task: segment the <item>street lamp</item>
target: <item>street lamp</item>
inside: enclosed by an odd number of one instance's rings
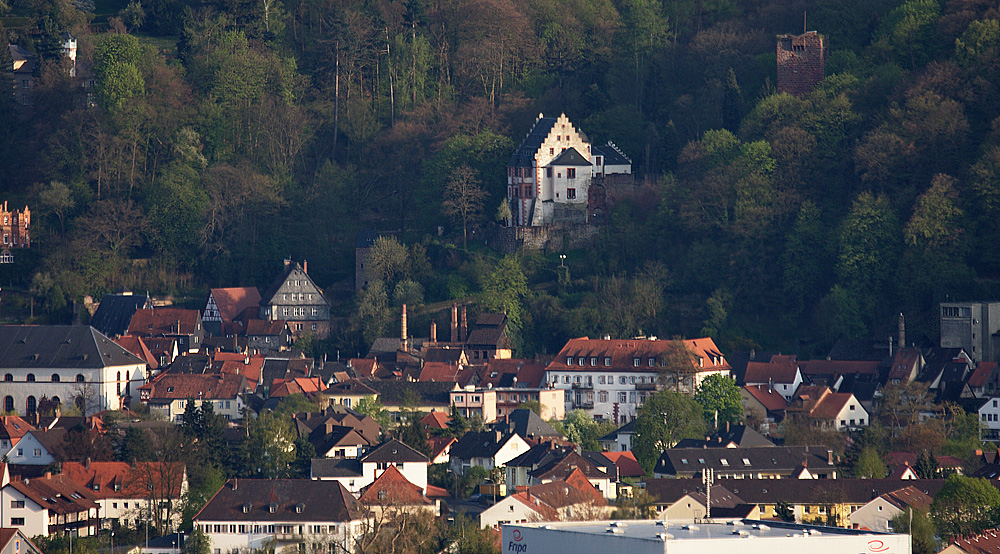
[[[566,255],[565,254],[561,254],[559,255],[560,261],[560,267],[564,267],[564,260],[566,259]]]

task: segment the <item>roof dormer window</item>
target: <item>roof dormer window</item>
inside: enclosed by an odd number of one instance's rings
[[[574,362],[574,358],[572,356],[568,356],[566,360],[566,365],[571,366],[572,366]]]
[[[270,503],[268,507],[269,512],[272,513],[276,513],[276,509],[277,507],[276,503]]]
[[[611,363],[611,358],[609,357],[605,357],[604,360],[604,366],[606,367],[610,367]]]
[[[640,365],[640,358],[638,357],[634,357],[633,360],[633,366],[635,367],[639,367]]]

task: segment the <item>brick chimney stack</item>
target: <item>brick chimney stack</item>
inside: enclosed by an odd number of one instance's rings
[[[904,316],[901,312],[898,319],[898,347],[901,349],[905,348],[905,327]]]
[[[401,338],[402,348],[406,351],[408,333],[407,332],[407,311],[405,302],[402,306],[401,317]]]
[[[454,343],[458,343],[458,311],[457,304],[453,303],[451,310],[451,331],[450,342]]]
[[[463,304],[461,308],[461,314],[460,337],[460,341],[464,343],[467,339],[468,333],[467,326],[467,307]]]
[[[430,327],[430,343],[437,343],[437,328],[436,321],[432,320]]]

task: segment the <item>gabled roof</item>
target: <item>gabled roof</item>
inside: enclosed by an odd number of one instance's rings
[[[91,320],[90,325],[108,337],[115,337],[126,333],[133,316],[138,309],[153,307],[147,294],[139,294],[124,293],[120,294],[105,294]]]
[[[215,288],[211,289],[210,294],[214,300],[221,317],[224,322],[232,321],[243,312],[249,308],[258,309],[261,299],[260,293],[256,287],[232,287],[230,288]]]
[[[929,509],[931,503],[933,498],[916,487],[909,486],[898,490],[883,494],[882,497],[897,507],[901,509],[912,507],[925,511]]]
[[[15,415],[9,415],[5,416],[0,416],[0,438],[16,442],[22,437],[29,432],[35,430],[35,427],[19,416]]]
[[[557,121],[556,117],[539,117],[519,147],[512,155],[507,166],[520,167],[532,167],[535,155],[549,133]]]
[[[593,479],[607,479],[616,480],[616,476],[606,474],[590,461],[574,451],[569,451],[565,456],[546,465],[529,472],[532,477],[540,481],[568,479],[571,474],[575,472],[580,472],[588,478]]]
[[[799,361],[799,368],[802,372],[804,376],[825,375],[831,375],[840,376],[854,373],[871,374],[877,373],[880,363],[879,361],[852,361],[830,360],[809,360],[809,361]]]
[[[769,411],[781,411],[787,408],[787,401],[783,395],[765,385],[743,386],[743,390],[763,405]]]
[[[245,377],[241,375],[219,374],[202,375],[198,374],[181,374],[163,373],[151,382],[142,386],[139,390],[149,390],[149,400],[153,402],[180,400],[191,398],[198,399],[234,399],[241,394],[250,391]]]
[[[424,494],[420,487],[408,481],[395,465],[390,465],[375,481],[363,489],[359,501],[365,505],[386,505],[403,506],[428,505],[432,503]]]
[[[267,290],[262,296],[261,303],[263,305],[273,304],[277,303],[274,297],[283,287],[290,278],[298,280],[306,280],[308,287],[315,289],[313,294],[318,294],[317,302],[314,304],[329,304],[324,295],[322,289],[320,289],[304,270],[300,263],[286,260],[283,270]],[[297,287],[296,292],[302,292]]]
[[[530,487],[529,491],[531,495],[547,505],[556,509],[565,508],[570,506],[587,504],[595,506],[607,506],[607,502],[599,491],[590,483],[585,475],[579,470],[575,470],[564,479]]]
[[[570,147],[561,153],[549,163],[546,167],[555,166],[591,166],[592,164],[574,148]]]
[[[547,437],[560,437],[562,436],[537,414],[533,410],[521,408],[513,410],[508,416],[505,424],[499,424],[497,427],[508,433],[515,433],[519,435],[523,438],[535,439]]]
[[[326,389],[325,393],[329,395],[339,395],[348,394],[352,395],[373,396],[377,395],[378,391],[370,387],[363,382],[357,379],[353,379],[333,384]]]
[[[491,385],[495,388],[500,387],[523,388],[540,388],[544,379],[545,365],[529,359],[494,359],[488,359],[486,368],[480,372],[481,376],[478,386],[483,387]]]
[[[770,383],[781,384],[790,384],[794,383],[799,372],[797,362],[795,356],[773,356],[770,362],[766,363],[758,362],[754,361],[748,362],[744,380],[748,384],[766,384]]]
[[[671,354],[677,342],[672,340],[640,339],[591,339],[584,337],[569,340],[547,367],[547,371],[593,371],[592,366],[602,371],[631,372],[646,372],[655,371],[664,358]],[[724,372],[729,370],[730,366],[712,339],[707,337],[680,341],[686,348],[691,357],[691,372],[714,371]],[[580,366],[578,362],[579,358],[584,358],[586,366]],[[569,357],[574,360],[573,366],[566,363]],[[610,365],[604,364],[604,358],[610,358]],[[654,366],[649,365],[649,359],[653,359]],[[634,362],[638,358],[638,367]]]
[[[600,155],[604,157],[604,165],[631,165],[631,160],[626,156],[615,146],[610,142],[606,145],[594,145],[591,149],[592,155]]]
[[[0,527],[0,551],[5,552],[16,552],[17,550],[12,546],[8,546],[13,539],[18,536],[25,541],[24,545],[20,547],[20,552],[27,554],[31,554],[36,553],[41,554],[42,551],[22,532],[17,528],[4,528]]]
[[[863,505],[882,494],[913,486],[919,491],[932,497],[940,490],[944,483],[945,479],[934,479],[917,481],[892,479],[837,479],[752,479],[726,480],[720,485],[747,503],[760,504],[775,504],[782,501],[794,504],[828,504],[832,501],[847,504]],[[646,491],[658,499],[658,503],[673,503],[682,496],[705,490],[700,478],[683,479],[657,478],[646,480]]]
[[[1000,551],[1000,529],[988,529],[980,534],[970,537],[960,537],[954,539],[951,546],[957,547],[970,554],[995,554]]]
[[[422,382],[390,381],[372,379],[363,379],[365,384],[378,392],[380,400],[383,405],[396,405],[409,399],[415,397],[421,406],[442,407],[450,407],[450,393],[456,385],[455,381],[449,382],[432,381]]]
[[[745,448],[750,447],[769,447],[776,446],[770,440],[751,428],[741,424],[735,424],[731,425],[727,422],[726,426],[717,431],[706,439],[682,439],[676,446],[677,448],[708,447],[723,446],[728,447],[732,446]]]
[[[129,335],[123,335],[113,339],[117,344],[139,358],[145,361],[148,367],[152,370],[158,369],[160,364],[158,358],[149,349],[141,337]]]
[[[93,500],[88,491],[63,475],[48,476],[19,481],[11,481],[8,485],[17,490],[43,508],[58,514],[68,514],[82,512],[99,507]]]
[[[16,369],[89,369],[113,366],[144,364],[144,362],[90,326],[56,326],[46,325],[36,326],[14,325],[2,325],[0,329],[0,367]]]
[[[448,363],[456,365],[460,362],[466,359],[463,357],[464,349],[460,348],[432,347],[428,347],[423,349],[421,354],[425,362],[437,362]]]
[[[996,372],[998,363],[982,361],[978,365],[975,371],[969,379],[967,384],[971,387],[982,387],[986,385],[990,377]]]
[[[481,432],[469,431],[458,440],[451,448],[450,456],[454,458],[466,460],[474,458],[493,458],[496,454],[514,435],[508,434],[505,435],[496,431],[483,431]]]
[[[787,414],[802,414],[814,419],[829,420],[834,420],[848,403],[856,400],[851,393],[833,393],[828,387],[808,386],[800,386],[786,409]]]
[[[620,435],[627,434],[634,434],[634,428],[635,420],[632,420],[622,426],[614,431],[605,436],[597,440],[602,441],[617,441]]]
[[[448,429],[448,423],[451,419],[450,415],[442,411],[432,411],[423,417],[420,421],[421,425],[426,429]]]
[[[245,335],[249,337],[266,336],[280,336],[287,326],[286,320],[269,320],[251,319],[247,321]]]
[[[624,477],[641,478],[644,474],[644,472],[631,451],[624,451],[610,452],[601,453],[618,467],[618,474],[620,478]]]
[[[374,448],[374,449],[363,455],[360,459],[362,463],[377,463],[381,462],[402,463],[416,462],[417,463],[427,463],[428,459],[425,455],[397,439],[391,439]]]
[[[699,473],[706,468],[711,468],[717,471],[731,471],[744,470],[748,472],[761,471],[772,473],[791,473],[798,470],[805,461],[809,469],[829,468],[833,467],[828,461],[828,453],[825,447],[790,446],[774,447],[729,448],[720,447],[710,448],[673,448],[665,450],[661,455],[654,471],[658,474],[677,475]]]
[[[62,467],[62,474],[78,486],[86,489],[93,498],[147,498],[150,486],[160,495],[164,495],[176,499],[180,499],[185,466],[181,463],[155,462],[136,462],[135,467],[125,462],[92,462],[88,464],[76,462],[63,462]]]
[[[458,440],[453,437],[429,437],[429,442],[431,450],[431,454],[430,459],[433,460],[444,454],[446,450],[450,452],[451,446]]]
[[[298,394],[312,394],[320,392],[327,388],[320,378],[303,378],[283,379],[278,379],[273,381],[271,387],[269,396],[278,398]]]
[[[351,493],[337,481],[300,479],[280,479],[270,480],[248,479],[230,479],[212,498],[195,517],[195,521],[238,521],[337,522],[350,522],[360,518],[359,506]]]
[[[311,460],[311,475],[313,479],[346,477],[347,478],[362,476],[362,467],[360,461],[356,458],[316,458]]]
[[[461,366],[456,364],[439,362],[426,362],[421,369],[417,380],[421,382],[426,382],[430,381],[437,382],[457,382],[457,377]]]
[[[911,372],[916,371],[921,355],[919,349],[915,348],[902,348],[897,351],[894,358],[888,375],[888,379],[893,380],[902,380],[908,378]]]
[[[135,312],[128,328],[128,334],[142,336],[177,336],[192,335],[198,332],[197,328],[201,321],[201,311],[175,308],[154,308],[152,309],[140,309]]]

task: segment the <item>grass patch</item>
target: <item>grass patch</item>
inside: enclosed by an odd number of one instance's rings
[[[160,36],[136,35],[141,44],[149,45],[155,48],[164,56],[170,58],[177,56],[177,44],[179,40],[180,36]]]

